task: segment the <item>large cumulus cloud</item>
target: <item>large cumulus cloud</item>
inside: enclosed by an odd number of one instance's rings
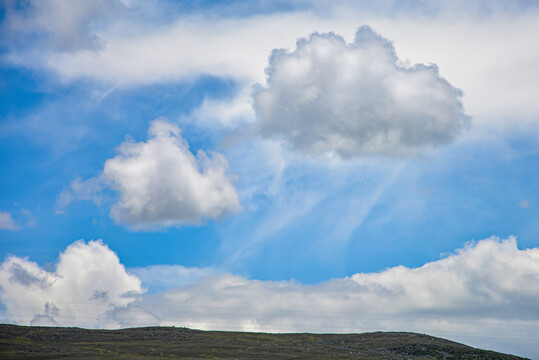
[[[190,150],[188,142],[182,137],[179,127],[163,118],[159,118],[150,123],[147,141],[137,142],[128,139],[118,147],[116,156],[106,161],[102,173],[86,180],[76,179],[60,194],[57,204],[60,212],[74,200],[91,200],[99,205],[103,198],[103,192],[106,188],[114,190],[118,196],[118,201],[111,206],[110,216],[117,222],[136,230],[149,230],[172,226],[199,224],[208,219],[218,219],[241,210],[239,199],[231,178],[228,174],[228,162],[223,155],[214,152],[206,153],[200,149],[195,156]]]
[[[335,153],[343,157],[362,155],[383,155],[398,156],[415,154],[421,149],[451,143],[468,122],[460,100],[461,92],[441,77],[435,65],[416,65],[410,66],[399,61],[392,44],[365,25],[358,29],[353,43],[348,44],[339,36],[332,33],[322,34],[314,33],[307,39],[299,39],[295,51],[274,50],[267,69],[267,86],[259,86],[254,94],[255,108],[260,121],[260,133],[266,137],[275,137],[283,139],[296,149],[308,154],[319,155]]]
[[[61,255],[54,271],[47,271],[35,263],[26,259],[14,256],[7,258],[0,267],[0,282],[1,292],[0,297],[7,310],[9,321],[19,324],[32,325],[74,325],[88,327],[117,327],[121,325],[111,315],[114,311],[125,306],[134,301],[136,297],[142,293],[141,281],[135,276],[128,274],[116,254],[100,241],[77,241],[68,247]]]
[[[102,176],[112,189],[119,193],[120,201],[111,208],[111,215],[117,222],[130,224],[135,227],[167,226],[190,223],[197,223],[206,218],[220,218],[241,209],[237,193],[227,173],[228,163],[224,156],[216,153],[207,154],[199,150],[196,157],[191,153],[187,141],[181,137],[180,130],[177,126],[163,119],[157,119],[152,122],[148,131],[149,139],[145,142],[134,143],[128,140],[118,148],[119,154],[115,157],[106,161]]]
[[[278,329],[281,324],[284,331],[288,326],[300,331],[303,326],[311,326],[311,330],[322,331],[326,326],[343,327],[361,327],[359,319],[388,321],[429,319],[438,321],[461,318],[465,322],[469,319],[513,319],[539,321],[539,254],[539,248],[523,250],[518,249],[515,237],[502,240],[493,237],[468,245],[451,255],[416,268],[398,266],[376,273],[360,273],[341,279],[335,279],[314,285],[304,285],[291,281],[278,282],[249,280],[239,276],[219,274],[200,279],[193,285],[169,291],[161,300],[162,317],[165,321],[200,322],[210,327],[215,320],[229,318],[231,310],[237,312],[226,326],[230,328],[263,330],[267,328]],[[178,320],[172,320],[168,315],[173,306],[186,306],[190,311],[177,312]],[[296,328],[290,319],[301,317]],[[311,312],[319,312],[318,316],[310,318]],[[335,323],[334,316],[343,321]],[[156,307],[155,311],[158,315],[161,311]],[[309,314],[301,315],[308,310]]]

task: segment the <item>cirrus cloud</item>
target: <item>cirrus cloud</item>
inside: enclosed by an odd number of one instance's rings
[[[451,255],[416,268],[397,266],[375,273],[361,273],[312,285],[306,285],[291,281],[259,281],[229,274],[217,274],[201,278],[193,284],[146,297],[127,308],[144,309],[144,314],[153,313],[153,319],[145,315],[130,318],[133,326],[147,324],[178,325],[202,329],[275,332],[321,332],[412,331],[436,335],[477,346],[534,358],[538,356],[537,348],[539,320],[539,248],[519,250],[515,238],[501,239],[493,237],[466,246]]]

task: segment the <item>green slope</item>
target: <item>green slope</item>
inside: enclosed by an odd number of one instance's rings
[[[0,359],[101,359],[105,358],[124,359],[300,359],[453,359],[521,359],[523,358],[473,348],[446,340],[416,333],[384,332],[357,334],[281,334],[205,331],[192,330],[184,328],[152,327],[115,330],[94,330],[74,328],[32,327],[9,325],[0,325]]]

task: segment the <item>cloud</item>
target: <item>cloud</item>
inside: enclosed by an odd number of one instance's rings
[[[501,239],[494,237],[466,245],[451,255],[416,268],[398,266],[376,273],[361,273],[312,285],[304,285],[291,281],[259,281],[224,273],[203,274],[204,270],[191,270],[177,266],[154,266],[135,270],[141,277],[156,281],[154,277],[163,274],[172,280],[176,275],[182,279],[177,288],[154,294],[132,297],[141,292],[140,279],[126,273],[115,254],[101,242],[75,242],[61,255],[55,273],[47,272],[34,263],[17,257],[7,258],[0,268],[1,299],[7,309],[9,321],[22,324],[34,323],[114,328],[119,326],[172,325],[204,329],[286,332],[357,332],[382,330],[413,331],[446,337],[472,345],[527,355],[537,355],[537,333],[534,329],[539,328],[539,248],[519,250],[515,238]]]
[[[232,310],[240,313],[246,309],[256,309],[258,314],[238,315],[230,326],[240,330],[243,322],[259,325],[258,330],[263,330],[265,326],[279,326],[273,313],[281,308],[297,312],[306,309],[340,315],[353,314],[356,321],[357,317],[393,319],[420,317],[436,319],[464,317],[472,317],[496,319],[514,319],[539,321],[539,306],[536,301],[539,294],[539,248],[518,250],[515,238],[506,239],[490,238],[466,246],[452,255],[416,268],[397,266],[378,273],[359,273],[347,278],[333,280],[313,285],[303,285],[290,281],[278,282],[250,280],[237,276],[222,274],[202,278],[193,285],[168,292],[161,300],[170,306],[163,306],[163,319],[173,321],[206,320],[210,322],[229,315]],[[181,305],[190,307],[193,313],[183,312],[177,320],[165,316],[168,308]],[[197,310],[214,309],[216,313],[205,315]],[[332,324],[328,318],[317,324],[321,327]],[[344,321],[345,326],[352,326],[353,321]],[[282,313],[279,317],[286,319],[288,314]],[[317,322],[313,320],[312,325],[315,329]],[[228,310],[219,313],[220,308]]]
[[[6,211],[7,212],[0,211],[0,229],[13,230],[17,230],[20,228],[12,217],[11,213]]]
[[[195,157],[190,151],[187,141],[183,139],[177,126],[160,118],[151,122],[148,132],[149,138],[146,142],[135,143],[129,140],[119,146],[117,156],[106,161],[101,177],[105,183],[119,194],[119,202],[111,207],[111,217],[119,223],[127,224],[137,229],[196,224],[206,219],[218,219],[241,210],[237,193],[227,172],[228,162],[221,154],[213,153],[207,154],[200,149]]]
[[[27,226],[31,227],[35,225],[36,221],[35,217],[30,212],[29,210],[23,208],[21,211],[21,212],[26,218],[26,226]]]
[[[11,65],[49,71],[55,80],[70,82],[89,79],[106,87],[120,87],[167,83],[173,81],[190,81],[202,75],[217,76],[249,83],[264,82],[264,68],[271,50],[277,48],[293,48],[297,38],[305,36],[314,31],[325,32],[333,31],[345,35],[347,41],[359,24],[369,24],[394,42],[400,58],[412,61],[438,64],[444,78],[464,91],[463,100],[467,113],[491,126],[495,123],[504,122],[513,128],[515,117],[536,122],[539,106],[533,95],[538,92],[539,74],[536,70],[539,59],[539,49],[529,46],[535,39],[539,24],[539,8],[529,2],[525,6],[509,5],[504,2],[482,2],[471,5],[467,2],[402,4],[394,2],[328,2],[321,6],[316,3],[290,11],[280,11],[268,14],[250,13],[238,16],[238,12],[212,12],[212,17],[196,12],[170,11],[169,2],[137,2],[125,2],[125,10],[92,15],[84,26],[87,16],[79,17],[83,24],[75,26],[74,35],[83,29],[81,44],[88,44],[87,39],[98,38],[101,46],[96,49],[80,46],[71,51],[44,46],[41,40],[31,36],[21,45],[9,39],[2,59]],[[52,1],[43,1],[43,7],[52,6],[43,13],[61,13]],[[36,28],[31,26],[34,19],[29,26],[23,22],[20,28]],[[237,6],[245,9],[246,5],[238,1]]]
[[[82,180],[80,177],[75,179],[71,182],[69,187],[65,188],[60,194],[56,203],[57,211],[61,213],[66,207],[76,200],[88,200],[92,201],[99,206],[103,198],[100,193],[103,189],[103,185],[101,179],[97,178],[90,178],[86,180]]]
[[[289,143],[293,148],[312,155],[335,153],[343,157],[362,155],[381,155],[400,156],[414,154],[424,148],[447,144],[454,140],[469,121],[463,113],[459,90],[440,77],[436,66],[420,65],[408,66],[400,62],[391,43],[366,26],[358,29],[354,43],[347,44],[343,38],[332,33],[324,34],[313,34],[307,39],[299,39],[295,51],[275,50],[269,60],[267,87],[260,86],[254,96],[256,112],[260,121],[260,133],[266,137],[278,137]]]
[[[56,202],[57,213],[64,213],[66,208],[74,201],[86,200],[93,201],[97,206],[114,203],[111,207],[110,215],[117,223],[124,224],[135,230],[154,230],[166,227],[199,224],[208,219],[220,219],[242,209],[237,192],[232,183],[233,179],[227,172],[229,163],[223,155],[212,152],[206,153],[200,149],[195,156],[190,150],[188,142],[181,136],[181,130],[175,125],[160,117],[150,123],[147,142],[135,142],[130,139],[118,146],[116,156],[105,161],[103,171],[96,176],[86,179],[76,178],[60,194]],[[112,195],[108,190],[116,191],[117,196]]]
[[[48,272],[35,263],[25,259],[13,256],[6,259],[0,267],[0,286],[2,290],[0,296],[2,302],[5,306],[9,315],[9,321],[19,324],[34,325],[74,325],[86,327],[117,327],[121,324],[110,317],[110,312],[118,308],[124,307],[135,300],[142,292],[140,279],[127,273],[115,253],[99,240],[90,242],[78,241],[70,245],[60,256],[54,272]]]
[[[250,87],[245,87],[234,98],[226,100],[218,100],[205,98],[200,106],[194,109],[191,113],[185,120],[196,124],[197,126],[211,128],[217,124],[221,127],[229,128],[238,127],[238,125],[245,122],[255,122],[255,113],[253,107]]]
[[[375,274],[356,274],[350,278],[363,288],[374,289],[379,294],[377,304],[371,304],[383,310],[391,302],[391,312],[423,310],[439,314],[457,312],[461,315],[525,319],[529,316],[528,311],[537,312],[537,305],[534,301],[539,294],[539,249],[518,250],[515,237],[501,241],[495,237],[475,244],[470,244],[453,255],[441,260],[429,263],[419,268],[412,269],[400,266]],[[539,320],[538,316],[532,316],[535,320]]]
[[[102,40],[96,34],[96,29],[104,22],[104,18],[113,14],[123,8],[121,1],[109,0],[86,1],[82,0],[31,0],[22,5],[14,1],[8,1],[6,5],[6,21],[5,25],[11,34],[26,35],[47,34],[53,49],[61,51],[72,51],[84,49],[96,50],[102,46]]]
[[[525,200],[521,201],[518,205],[520,209],[529,209],[531,208],[530,204],[528,200]]]
[[[469,244],[452,255],[416,268],[397,266],[378,273],[361,273],[312,285],[304,285],[291,281],[278,282],[253,280],[229,274],[217,274],[199,279],[196,283],[143,299],[132,306],[142,309],[160,319],[158,325],[178,325],[203,329],[214,329],[279,332],[356,332],[386,330],[411,331],[433,334],[478,346],[530,356],[536,354],[537,332],[533,330],[539,328],[539,248],[519,250],[515,238],[502,240],[495,237]],[[133,325],[149,324],[147,316],[132,317]]]

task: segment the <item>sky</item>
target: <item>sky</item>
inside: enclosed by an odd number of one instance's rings
[[[282,332],[323,332],[413,331],[443,337],[473,346],[539,359],[539,46],[539,4],[534,1],[280,1],[3,0],[0,9],[0,321],[15,324],[117,328],[154,325],[207,329]]]

